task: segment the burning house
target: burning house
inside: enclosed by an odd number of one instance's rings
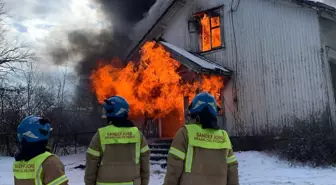
[[[136,120],[139,126],[149,128],[146,136],[159,137],[173,137],[177,129],[185,123],[185,111],[193,95],[200,91],[207,91],[213,94],[223,109],[222,113],[218,119],[220,125],[232,135],[258,135],[276,130],[282,127],[294,124],[296,119],[324,119],[330,123],[336,122],[336,106],[335,102],[336,76],[336,10],[331,4],[298,0],[168,0],[163,4],[160,11],[156,14],[149,15],[148,20],[143,20],[143,26],[147,26],[143,33],[139,30],[125,57],[125,61],[129,61],[126,67],[114,67],[118,65],[102,65],[90,75],[94,89],[100,102],[109,95],[118,94],[126,97],[131,105],[131,117]]]
[[[134,62],[130,61],[126,67],[116,67],[120,61],[115,60],[110,64],[100,65],[97,70],[93,71],[91,78],[93,87],[99,102],[103,102],[108,97],[112,95],[120,95],[126,98],[130,104],[131,110],[129,116],[136,122],[138,127],[143,128],[144,132],[147,137],[173,137],[175,133],[185,122],[185,115],[184,111],[187,107],[191,100],[187,98],[195,96],[198,91],[208,91],[215,95],[219,104],[221,103],[220,96],[224,84],[225,76],[230,76],[231,72],[217,64],[208,62],[204,59],[198,58],[193,55],[182,50],[178,54],[183,57],[187,57],[187,59],[196,63],[182,65],[165,47],[166,45],[174,49],[178,49],[166,43],[160,44],[154,41],[148,41],[141,47],[139,59]],[[205,69],[204,74],[198,74],[189,69],[192,66]]]

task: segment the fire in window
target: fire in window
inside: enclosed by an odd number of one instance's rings
[[[195,17],[197,17],[199,37],[200,39],[200,51],[203,52],[209,51],[215,49],[221,48],[223,45],[222,32],[221,27],[221,23],[220,8],[215,8],[217,9],[213,9],[195,14]]]

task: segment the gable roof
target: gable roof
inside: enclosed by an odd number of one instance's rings
[[[182,8],[185,3],[186,0],[170,0],[171,2],[163,12],[157,19],[150,27],[146,33],[138,40],[135,40],[131,45],[127,52],[127,56],[124,59],[127,61],[129,61],[132,56],[136,51],[140,49],[141,46],[145,43],[148,36],[155,32],[155,31],[158,27],[161,21],[162,22],[165,18],[165,17],[171,13],[173,9],[179,10],[177,9]]]
[[[129,61],[130,59],[136,51],[140,49],[140,48],[152,34],[158,31],[158,27],[160,27],[160,23],[164,21],[167,16],[171,14],[174,10],[177,11],[184,6],[187,0],[171,0],[170,4],[161,15],[158,15],[158,17],[154,24],[152,24],[148,30],[139,40],[135,40],[131,45],[127,52],[127,54],[124,60]],[[285,1],[293,3],[300,5],[306,6],[310,8],[318,10],[320,12],[326,12],[327,14],[331,14],[336,15],[336,7],[332,6],[332,4],[330,3],[325,2],[323,3],[319,1],[305,0],[277,0],[280,1]]]

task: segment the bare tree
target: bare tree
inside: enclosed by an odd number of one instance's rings
[[[21,93],[23,89],[19,87],[13,87],[6,83],[1,83],[0,86],[0,90],[1,116],[0,133],[2,133],[2,138],[0,142],[1,147],[3,153],[5,150],[7,155],[13,155],[15,151],[16,141],[16,135],[14,134],[17,126],[23,115],[22,112],[22,107],[23,103]]]
[[[53,92],[52,92],[47,88],[41,85],[37,87],[35,93],[34,92],[33,102],[34,104],[33,109],[34,107],[33,111],[35,114],[43,116],[48,115],[51,111],[52,113],[52,109],[55,104],[55,100]]]
[[[69,78],[68,80],[69,75],[67,67],[65,69],[61,70],[62,75],[58,78],[55,78],[57,95],[57,106],[60,107],[64,107],[66,99],[67,94],[67,90],[66,87],[68,83]]]
[[[25,88],[26,105],[25,106],[26,114],[28,115],[33,113],[34,111],[35,106],[33,100],[35,93],[39,93],[37,91],[37,87],[39,86],[41,77],[41,74],[37,72],[36,66],[35,66],[33,62],[29,62],[24,65],[26,69],[22,72],[22,79],[24,80],[24,84],[23,85]]]
[[[13,71],[13,70],[18,69],[14,64],[26,62],[32,60],[36,58],[34,53],[30,50],[29,46],[23,42],[17,41],[18,40],[10,41],[8,40],[7,36],[7,31],[4,27],[4,19],[7,15],[7,13],[5,9],[5,4],[3,0],[0,0],[0,68],[0,72]]]

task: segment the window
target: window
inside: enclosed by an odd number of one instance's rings
[[[220,8],[216,8],[214,9],[213,9],[198,13],[194,15],[197,19],[197,23],[199,24],[198,28],[199,36],[200,44],[199,42],[200,50],[201,52],[205,52],[209,51],[223,47],[222,28],[221,23]]]

